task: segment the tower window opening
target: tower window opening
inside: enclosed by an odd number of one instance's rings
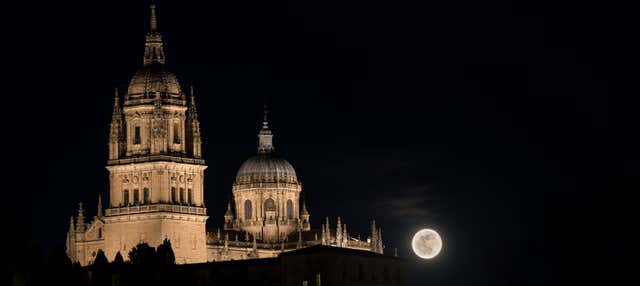
[[[193,196],[192,189],[189,188],[187,191],[187,197],[188,203],[189,205],[193,205]]]
[[[180,131],[180,127],[178,122],[174,122],[173,127],[173,143],[176,144],[180,144],[181,142],[181,135],[179,131]]]
[[[286,205],[286,210],[287,218],[289,219],[293,219],[293,204],[292,200],[288,199]]]
[[[180,188],[180,202],[181,204],[185,203],[185,193],[184,188]]]
[[[136,125],[134,128],[134,144],[137,145],[141,144],[141,133],[140,126]]]
[[[177,203],[176,189],[175,187],[171,187],[171,202],[175,204],[176,203]]]
[[[149,204],[150,199],[149,196],[149,190],[148,188],[144,188],[143,191],[143,203],[145,204]]]
[[[275,203],[273,199],[270,198],[266,200],[264,204],[264,209],[267,211],[275,211],[276,209]]]
[[[125,189],[123,192],[123,201],[125,206],[129,205],[129,191]]]
[[[134,204],[138,204],[139,202],[139,191],[138,189],[134,189],[134,194],[133,196]]]
[[[244,214],[245,220],[251,220],[252,216],[252,205],[250,200],[246,200],[244,204]]]

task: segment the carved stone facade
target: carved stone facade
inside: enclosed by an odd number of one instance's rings
[[[311,229],[310,214],[301,198],[302,186],[292,165],[286,160],[276,155],[271,131],[268,124],[266,109],[262,127],[258,135],[257,155],[248,159],[240,168],[232,187],[233,201],[229,202],[223,221],[225,226],[215,232],[206,232],[207,211],[204,198],[204,172],[207,167],[202,157],[200,126],[192,88],[189,101],[182,91],[176,76],[165,68],[165,54],[155,15],[155,5],[151,4],[151,29],[146,38],[143,66],[132,78],[122,104],[116,89],[109,140],[109,155],[106,169],[109,173],[109,200],[103,214],[101,197],[98,198],[98,211],[89,224],[85,222],[84,211],[80,203],[77,219],[71,218],[66,245],[68,257],[84,266],[92,263],[98,250],[103,250],[110,261],[120,252],[126,261],[129,251],[137,244],[145,242],[155,247],[167,239],[171,240],[177,263],[190,263],[272,257],[284,252],[315,245],[326,245],[372,251],[382,253],[381,231],[373,225],[370,239],[365,241],[348,233],[346,227],[338,218],[336,229],[330,229],[328,218],[320,229]]]
[[[75,229],[72,221],[67,240],[68,255],[74,260],[86,265],[92,262],[97,249],[103,249],[108,259],[113,259],[118,251],[126,260],[128,251],[138,243],[145,242],[157,247],[165,238],[172,240],[176,261],[180,263],[195,263],[207,261],[205,224],[208,217],[204,203],[203,179],[206,166],[201,156],[199,123],[197,117],[193,92],[189,104],[175,76],[164,67],[165,57],[162,45],[162,37],[158,31],[154,4],[151,8],[151,31],[147,34],[143,66],[132,78],[122,106],[116,90],[109,141],[109,159],[107,165],[110,180],[109,201],[104,215],[97,215],[91,223],[85,225],[83,215],[79,215]]]
[[[258,135],[258,154],[244,162],[238,172],[232,189],[234,204],[234,211],[230,207],[225,215],[225,230],[237,230],[247,232],[252,234],[262,241],[279,241],[294,232],[299,228],[307,232],[310,228],[308,212],[304,220],[301,219],[299,205],[302,186],[297,178],[294,168],[289,162],[276,156],[272,141],[273,135],[269,128],[265,109],[265,115],[262,128]]]

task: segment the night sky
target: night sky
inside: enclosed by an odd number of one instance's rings
[[[333,226],[340,215],[352,234],[367,235],[371,218],[382,228],[386,254],[395,249],[410,262],[410,285],[520,285],[601,283],[618,286],[629,282],[619,275],[630,257],[632,193],[640,188],[638,88],[637,50],[637,17],[624,7],[605,7],[589,2],[543,4],[473,1],[429,1],[417,6],[390,1],[349,3],[345,1],[163,1],[158,2],[159,31],[163,34],[168,68],[176,73],[184,89],[194,84],[203,136],[203,154],[208,164],[204,188],[210,229],[220,227],[234,177],[242,162],[255,154],[263,101],[267,97],[276,150],[296,168],[314,228],[328,215]],[[34,1],[3,9],[3,54],[5,78],[3,122],[10,132],[3,135],[4,181],[2,210],[17,240],[25,239],[46,249],[64,244],[69,218],[82,200],[93,217],[98,193],[108,194],[107,145],[114,87],[124,92],[132,75],[142,64],[144,37],[148,29],[148,1]],[[418,261],[410,250],[410,238],[421,226],[437,229],[446,242],[440,257],[432,261]]]

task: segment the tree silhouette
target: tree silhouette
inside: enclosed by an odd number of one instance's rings
[[[121,255],[120,251],[118,251],[115,256],[114,261],[113,259],[112,264],[114,264],[119,265],[124,264],[123,256]]]
[[[172,249],[171,242],[167,239],[165,238],[162,244],[158,246],[157,250],[157,254],[158,262],[162,265],[174,265],[175,263],[175,257],[174,253]]]
[[[130,262],[135,265],[150,265],[155,264],[156,260],[156,252],[155,248],[151,247],[146,243],[140,243],[133,248],[128,254]]]
[[[102,249],[99,249],[94,260],[93,265],[97,267],[103,267],[109,263]]]

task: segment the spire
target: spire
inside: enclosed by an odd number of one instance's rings
[[[155,1],[152,1],[151,5],[150,6],[151,13],[150,16],[150,32],[155,33],[153,32],[157,32],[157,25],[156,10]]]
[[[383,254],[383,250],[382,235],[381,228],[378,229],[377,246],[377,252],[381,254]]]
[[[196,105],[194,91],[192,84],[190,87],[190,100],[187,117],[188,121],[187,130],[187,141],[188,143],[187,148],[187,152],[197,158],[201,158],[201,140],[200,129]]]
[[[85,222],[84,214],[83,205],[82,207],[82,202],[80,202],[79,205],[77,223],[77,231],[81,232],[84,231],[84,227],[85,225],[84,220]]]
[[[162,35],[157,31],[157,26],[156,7],[155,2],[152,2],[150,6],[150,30],[146,37],[145,47],[144,62],[145,65],[154,62],[165,63],[165,57],[163,48]]]
[[[70,233],[75,233],[75,228],[73,215],[72,217],[71,215],[70,220],[69,233],[72,234]]]
[[[326,217],[326,225],[325,223],[326,231],[326,235],[327,243],[330,244],[331,244],[331,235],[329,219],[330,218]]]
[[[343,236],[342,234],[343,242],[343,247],[347,247],[348,245],[348,237],[347,226],[345,223],[343,226]]]
[[[259,141],[258,150],[258,154],[269,154],[273,153],[274,149],[273,143],[272,141],[273,135],[268,125],[268,110],[265,102],[263,110],[263,125],[258,135]]]
[[[114,103],[112,116],[112,120],[110,128],[109,139],[109,159],[118,159],[121,154],[123,154],[125,144],[123,144],[124,135],[123,128],[122,119],[123,117],[119,102],[119,97],[118,90],[119,89],[115,88],[114,97]]]
[[[340,247],[342,246],[342,227],[340,218],[339,216],[337,220],[336,235],[336,245]]]
[[[102,203],[101,198],[101,194],[99,194],[98,198],[97,215],[95,215],[99,218],[103,217]]]
[[[194,89],[193,85],[190,85],[190,100],[189,111],[189,115],[191,118],[191,120],[197,120],[198,118],[195,99]]]
[[[373,220],[371,225],[370,244],[370,250],[373,252],[377,252],[377,230],[375,222],[375,220]]]
[[[119,98],[118,87],[114,88],[114,102],[113,117],[118,116],[120,115],[120,111]]]
[[[229,201],[227,206],[227,210],[225,214],[225,217],[232,217],[233,215],[231,208],[231,202]]]
[[[70,223],[69,230],[67,234],[66,245],[66,252],[69,257],[72,261],[75,261],[75,240],[76,236],[75,233],[75,229],[73,215],[70,218]]]

